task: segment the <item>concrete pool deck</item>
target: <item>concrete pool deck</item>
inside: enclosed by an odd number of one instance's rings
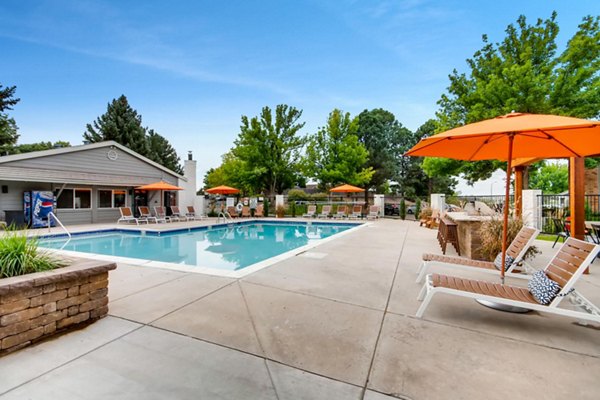
[[[46,398],[193,399],[428,399],[598,399],[600,395],[600,327],[577,325],[573,319],[533,312],[521,315],[490,310],[467,299],[437,295],[422,320],[414,318],[419,304],[416,298],[421,286],[415,283],[415,272],[423,252],[440,252],[433,230],[419,227],[415,221],[380,220],[366,227],[239,279],[120,264],[109,276],[109,316],[83,329],[0,358],[0,399]],[[596,261],[576,287],[595,304],[600,305],[600,261]],[[552,255],[551,242],[535,241],[542,252],[531,264],[541,267]],[[490,275],[478,272],[453,271],[458,276],[493,279]]]

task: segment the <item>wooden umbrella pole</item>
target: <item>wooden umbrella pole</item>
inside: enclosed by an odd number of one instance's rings
[[[514,133],[509,134],[509,143],[506,176],[505,195],[505,199],[503,221],[502,246],[502,252],[501,279],[501,283],[504,284],[505,278],[505,265],[507,245],[508,226],[508,222],[510,191],[510,183],[512,164],[513,143],[514,139]]]

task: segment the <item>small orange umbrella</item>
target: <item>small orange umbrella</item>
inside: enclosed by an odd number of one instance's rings
[[[494,159],[507,161],[507,174],[505,192],[501,279],[504,283],[507,240],[508,208],[512,160],[524,158],[559,158],[582,157],[600,154],[600,122],[568,117],[552,115],[517,113],[513,113],[455,128],[423,139],[405,154],[409,156],[424,156],[441,157],[472,161]]]
[[[227,186],[223,185],[219,186],[207,189],[206,192],[212,194],[235,194],[240,192],[240,190],[238,189]]]
[[[161,180],[161,181],[141,186],[137,187],[136,190],[159,191],[161,191],[160,200],[161,208],[163,205],[163,198],[162,191],[173,191],[184,190],[183,188],[170,184]]]
[[[363,192],[366,190],[361,188],[347,184],[343,184],[345,185],[338,186],[331,189],[330,188],[330,192],[339,193],[354,193]]]

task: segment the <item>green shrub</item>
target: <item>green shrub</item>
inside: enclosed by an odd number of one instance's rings
[[[286,207],[282,205],[278,205],[276,208],[276,216],[279,218],[283,218],[285,215],[286,211]]]
[[[269,202],[268,198],[265,197],[264,199],[263,206],[263,215],[266,217],[268,217],[269,213]]]
[[[52,255],[38,250],[38,238],[28,238],[24,233],[9,229],[0,239],[0,278],[5,278],[55,269],[66,265],[66,262],[56,259]]]
[[[293,189],[288,192],[287,197],[289,202],[296,201],[306,201],[310,199],[310,195],[303,191],[304,190],[297,189]]]
[[[493,218],[482,223],[479,230],[479,234],[481,241],[481,253],[485,260],[492,261],[494,260],[498,253],[502,252],[502,241],[503,223],[502,219]],[[508,222],[507,243],[508,247],[523,226],[523,222],[519,219],[509,218]],[[525,255],[525,259],[532,257],[539,253],[539,251],[535,246],[531,246]]]
[[[402,198],[402,199],[399,206],[399,215],[402,220],[405,220],[406,216],[406,203],[404,198]]]
[[[328,198],[328,194],[326,193],[315,193],[311,195],[311,199],[315,201],[326,201]]]

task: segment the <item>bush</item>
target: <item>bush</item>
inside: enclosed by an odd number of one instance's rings
[[[328,194],[326,193],[315,193],[310,196],[312,200],[317,201],[326,201],[328,198]]]
[[[404,198],[402,198],[399,208],[399,215],[402,220],[405,220],[406,218],[406,203]]]
[[[278,205],[276,209],[276,216],[279,218],[283,218],[285,215],[286,211],[286,207],[282,205]]]
[[[297,189],[293,189],[288,192],[287,197],[287,198],[289,202],[298,201],[307,201],[310,199],[310,195],[303,191],[304,190]]]
[[[266,217],[268,217],[269,213],[269,202],[268,198],[265,197],[264,199],[263,206],[263,215]]]
[[[431,217],[433,212],[432,213],[432,209],[430,207],[426,207],[422,209],[419,214],[414,214],[419,216],[419,219],[426,219]]]
[[[9,229],[0,239],[0,278],[5,278],[23,275],[31,273],[46,271],[65,266],[66,262],[57,259],[47,253],[38,250],[38,238],[28,238],[24,233]]]
[[[497,255],[502,251],[502,242],[503,222],[501,219],[493,218],[493,219],[482,222],[479,232],[481,240],[481,251],[482,255],[486,260],[493,261]],[[508,222],[507,243],[507,247],[513,241],[517,234],[523,226],[522,220],[518,219],[509,218]],[[525,256],[526,259],[534,256],[540,252],[534,245],[528,251]]]

